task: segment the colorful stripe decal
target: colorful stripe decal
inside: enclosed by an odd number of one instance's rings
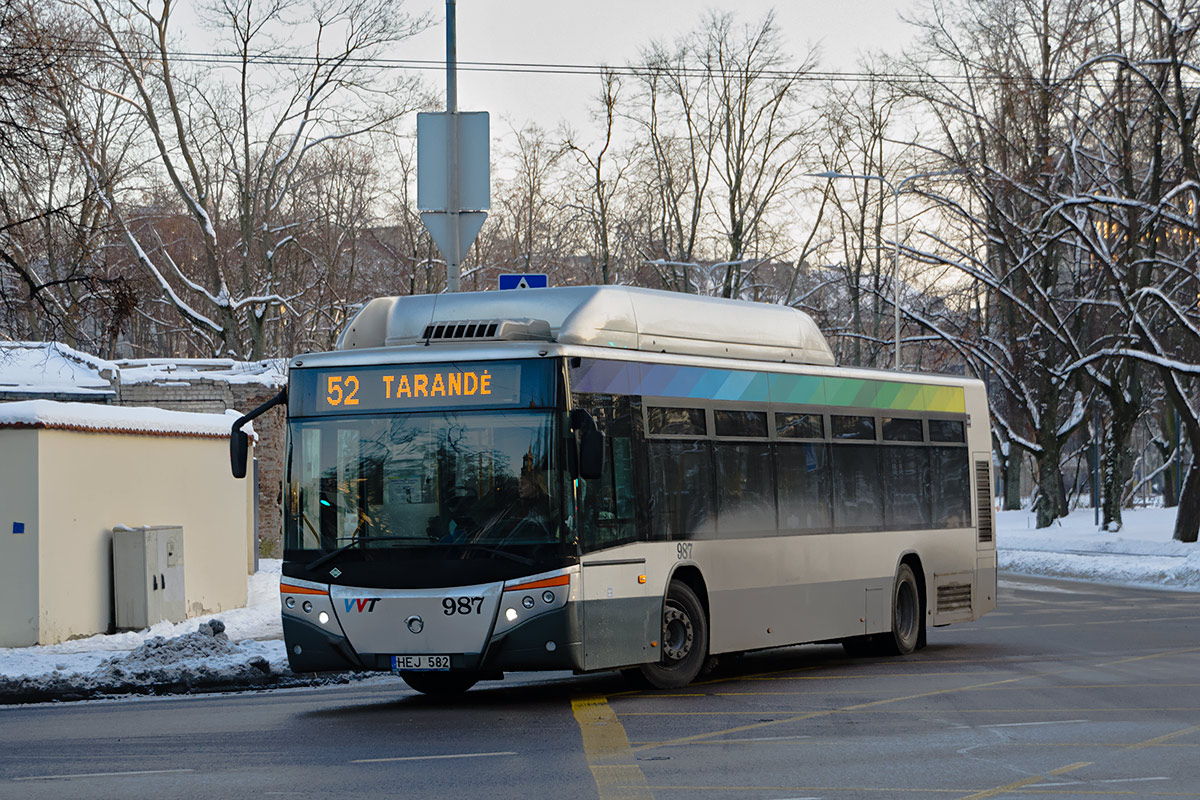
[[[572,389],[579,392],[621,395],[635,395],[751,402],[955,413],[965,413],[965,395],[962,387],[928,385],[895,381],[782,374],[671,365],[597,360],[587,360],[571,371]]]

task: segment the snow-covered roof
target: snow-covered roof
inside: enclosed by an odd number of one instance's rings
[[[0,428],[33,428],[70,430],[92,432],[198,437],[203,438],[229,438],[232,422],[241,416],[237,411],[229,410],[222,414],[182,412],[146,407],[130,407],[45,400],[31,400],[0,403]],[[250,425],[242,429],[253,436]]]
[[[114,362],[119,369],[120,382],[125,385],[146,383],[187,382],[202,379],[237,384],[260,384],[281,389],[287,382],[286,359],[272,359],[255,362],[242,362],[229,359],[124,359]]]
[[[13,341],[0,343],[0,391],[8,393],[26,393],[91,396],[98,399],[116,394],[111,379],[117,372],[116,365],[59,343]]]
[[[243,362],[225,358],[203,359],[128,359],[112,361],[103,360],[56,342],[0,342],[0,392],[11,394],[88,396],[98,400],[115,396],[118,385],[186,383],[205,380],[235,384],[257,384],[277,389],[287,385],[286,359],[272,359],[255,362]]]

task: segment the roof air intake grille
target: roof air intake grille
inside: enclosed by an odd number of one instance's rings
[[[422,338],[429,342],[457,342],[491,340],[552,340],[550,325],[544,320],[527,319],[485,320],[476,319],[434,322],[426,326]]]

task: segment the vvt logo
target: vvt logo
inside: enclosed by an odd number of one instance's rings
[[[355,611],[361,614],[364,610],[369,613],[373,612],[376,604],[381,598],[348,598],[344,600],[346,612]]]

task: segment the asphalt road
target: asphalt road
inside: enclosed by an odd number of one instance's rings
[[[693,800],[700,798],[1036,798],[1200,797],[1200,595],[1002,576],[999,610],[977,622],[929,631],[929,647],[906,659],[846,659],[839,647],[811,646],[747,655],[687,689],[671,692],[632,691],[615,675],[515,674],[502,683],[483,683],[452,704],[417,696],[391,677],[353,686],[175,698],[149,698],[0,708],[0,798],[231,798],[235,797],[570,798]]]

